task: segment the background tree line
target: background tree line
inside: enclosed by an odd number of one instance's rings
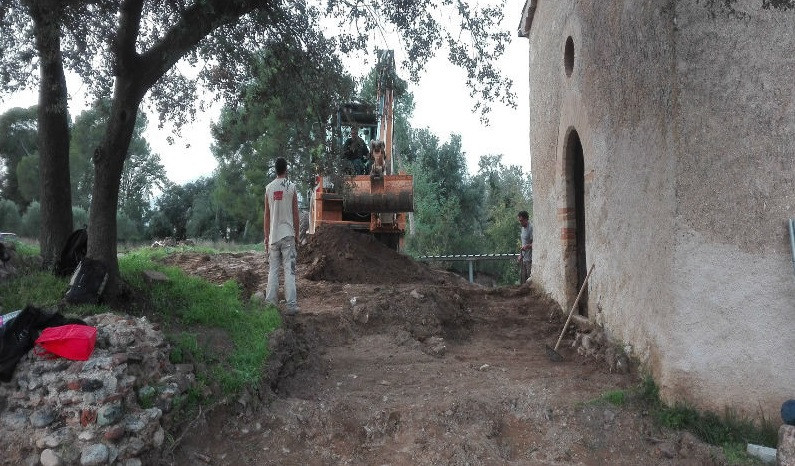
[[[337,171],[342,158],[329,152],[328,122],[340,103],[353,99],[374,102],[376,97],[376,73],[374,69],[357,87],[338,60],[318,61],[300,49],[281,44],[268,44],[259,56],[252,79],[244,86],[239,100],[224,106],[218,119],[211,127],[214,144],[210,147],[219,165],[211,175],[179,186],[167,180],[159,155],[153,153],[142,134],[148,124],[144,113],[139,113],[121,179],[117,218],[119,241],[140,241],[168,237],[256,243],[262,241],[262,200],[265,186],[273,177],[272,165],[277,157],[284,156],[290,161],[290,176],[307,194],[316,174]],[[531,210],[531,179],[520,167],[503,165],[501,155],[483,155],[476,174],[468,173],[460,136],[452,135],[449,141],[442,141],[427,129],[414,129],[409,122],[415,105],[404,81],[396,82],[395,125],[395,155],[397,168],[414,175],[415,199],[412,232],[407,238],[407,252],[416,255],[515,252],[519,233],[515,218],[517,210]],[[0,116],[0,158],[5,174],[0,189],[0,228],[35,237],[40,226],[36,108],[24,109],[13,109]],[[70,123],[70,159],[73,227],[85,225],[91,203],[93,175],[91,168],[93,150],[102,138],[102,130],[109,113],[108,102],[100,100]],[[303,77],[301,84],[283,79],[286,68]]]
[[[16,232],[24,236],[37,237],[41,226],[41,216],[40,161],[37,132],[37,106],[26,108],[14,108],[0,116],[0,168],[4,176],[0,179],[0,229]],[[152,214],[151,204],[155,193],[169,184],[158,154],[152,153],[150,146],[142,135],[148,124],[145,114],[139,113],[130,145],[130,152],[125,162],[120,184],[117,220],[119,227],[119,239],[123,241],[141,240],[147,236],[147,226]],[[93,151],[102,136],[101,131],[108,117],[109,108],[107,100],[100,100],[78,115],[70,125],[70,142],[69,149],[73,229],[88,224],[88,213],[91,203],[93,176],[91,168]]]
[[[109,269],[108,295],[116,296],[118,271],[117,244],[119,231],[117,217],[122,177],[140,107],[144,104],[157,111],[160,121],[170,120],[178,125],[190,120],[207,96],[237,103],[243,94],[241,83],[250,83],[263,44],[285,44],[308,53],[319,64],[343,54],[368,51],[370,41],[389,27],[407,54],[403,64],[416,82],[426,62],[441,49],[449,51],[448,60],[466,71],[471,92],[484,96],[477,104],[484,112],[495,101],[512,102],[511,82],[498,71],[497,64],[511,33],[500,25],[504,14],[499,6],[433,1],[396,4],[390,0],[377,0],[350,5],[333,0],[294,3],[268,0],[124,0],[119,2],[25,0],[0,4],[0,95],[38,86],[39,100],[37,120],[41,202],[41,227],[38,235],[44,266],[53,266],[61,246],[73,228],[69,152],[70,136],[66,71],[77,74],[91,96],[110,99],[109,111],[100,142],[92,152],[93,183],[89,213],[87,257],[103,261]],[[301,85],[301,78],[288,66],[276,71],[283,80]],[[198,76],[177,66],[178,62],[198,66]],[[337,28],[323,29],[329,20],[336,21]]]

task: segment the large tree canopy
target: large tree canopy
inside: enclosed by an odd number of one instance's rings
[[[292,44],[280,43],[267,43],[257,58],[249,82],[241,88],[239,100],[226,104],[217,123],[212,126],[213,144],[212,151],[219,163],[219,169],[222,173],[229,170],[242,173],[243,188],[253,192],[260,204],[264,194],[264,187],[274,174],[268,172],[277,156],[285,157],[289,162],[291,178],[307,190],[314,177],[313,163],[326,161],[325,153],[331,117],[340,103],[350,99],[354,88],[353,79],[344,72],[341,62],[333,56],[315,56]],[[223,189],[226,183],[218,187]]]
[[[68,123],[67,94],[64,68],[79,74],[95,97],[110,97],[112,105],[102,141],[93,153],[95,174],[89,223],[88,256],[106,261],[115,279],[118,268],[116,254],[116,211],[123,166],[134,131],[136,116],[144,97],[149,95],[161,116],[183,121],[194,111],[197,87],[201,81],[231,97],[240,89],[238,85],[250,79],[255,55],[263,44],[292,44],[319,58],[335,53],[366,49],[370,34],[387,24],[393,25],[407,52],[405,64],[414,77],[439,46],[447,46],[450,60],[466,69],[470,85],[482,105],[510,97],[508,83],[494,67],[510,34],[496,27],[502,18],[501,7],[473,8],[463,1],[437,0],[406,2],[391,0],[352,3],[335,0],[314,3],[271,0],[71,0],[0,0],[0,49],[0,92],[5,92],[39,84],[39,143],[42,184],[42,250],[46,261],[51,260],[71,228],[71,218],[68,159]],[[319,25],[327,24],[323,16],[338,19],[342,35],[325,41]],[[201,66],[198,76],[184,75],[176,64],[182,59]],[[30,79],[36,66],[40,69],[38,84]]]

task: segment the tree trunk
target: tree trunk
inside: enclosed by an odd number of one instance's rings
[[[40,249],[46,267],[51,267],[58,259],[61,250],[72,229],[72,219],[69,162],[69,137],[67,93],[60,43],[60,27],[61,13],[58,1],[30,2],[30,10],[34,23],[36,45],[40,59],[40,85],[38,115],[39,154],[41,189],[40,193],[41,205],[41,223],[39,235]]]
[[[87,256],[104,262],[108,268],[109,276],[106,292],[108,298],[113,299],[118,289],[117,230],[117,209],[122,171],[134,130],[136,117],[142,96],[137,90],[132,79],[117,76],[112,106],[105,134],[102,142],[93,155],[94,170],[95,174],[89,219]]]

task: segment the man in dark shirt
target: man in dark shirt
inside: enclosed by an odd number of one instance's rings
[[[358,135],[358,127],[354,126],[351,129],[351,135],[345,142],[343,148],[344,157],[351,163],[353,174],[358,175],[365,174],[368,172],[367,167],[369,160],[369,152],[366,144],[362,138]]]

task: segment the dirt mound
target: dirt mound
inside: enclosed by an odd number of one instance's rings
[[[267,281],[268,266],[263,253],[249,252],[241,253],[224,253],[216,254],[186,253],[172,254],[165,257],[162,261],[165,265],[175,266],[193,275],[199,276],[212,283],[221,284],[229,280],[234,280],[242,286],[244,298],[248,299],[250,295],[257,291],[260,286]]]
[[[343,227],[327,226],[317,230],[314,235],[310,235],[307,244],[299,250],[299,263],[308,265],[304,275],[306,279],[316,281],[320,280],[344,283],[365,283],[369,284],[426,282],[443,283],[451,278],[449,274],[440,275],[423,265],[415,262],[410,258],[386,247],[369,234],[360,233]]]
[[[369,295],[356,298],[350,307],[345,308],[342,315],[344,320],[351,323],[357,334],[385,333],[400,339],[407,337],[423,342],[432,337],[440,337],[457,340],[466,338],[470,334],[473,323],[470,309],[464,299],[458,294],[446,288],[422,286],[416,288],[406,287],[374,290]]]

